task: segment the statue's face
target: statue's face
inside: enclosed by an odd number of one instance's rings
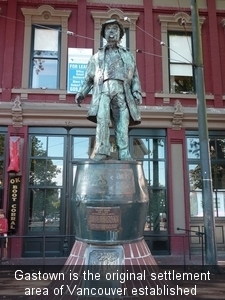
[[[110,24],[105,26],[105,38],[107,41],[108,42],[119,42],[120,38],[120,27],[116,24]]]

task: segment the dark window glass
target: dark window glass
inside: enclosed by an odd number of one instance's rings
[[[169,35],[169,62],[170,84],[170,93],[194,93],[194,83],[193,70],[192,61],[193,63],[192,54],[192,44],[191,35],[184,33],[185,34],[170,32]]]

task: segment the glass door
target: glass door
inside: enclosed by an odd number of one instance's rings
[[[28,181],[26,223],[26,233],[27,237],[24,244],[24,256],[53,256],[63,256],[63,242],[64,238],[60,236],[65,233],[65,211],[67,199],[66,198],[66,162],[65,164],[67,138],[63,129],[46,129],[43,131],[39,128],[35,130],[34,128],[30,130],[29,139]]]

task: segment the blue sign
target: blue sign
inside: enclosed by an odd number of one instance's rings
[[[74,48],[68,48],[68,69],[67,88],[67,92],[69,93],[76,94],[79,90],[83,82],[86,73],[87,65],[92,54],[92,49]]]
[[[84,79],[86,72],[87,64],[79,63],[69,63],[68,68],[68,88],[67,92],[70,93],[77,93],[79,90]]]

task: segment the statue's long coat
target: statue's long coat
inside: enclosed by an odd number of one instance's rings
[[[93,87],[92,95],[92,99],[88,113],[87,118],[93,122],[97,123],[97,115],[99,106],[99,102],[101,99],[101,94],[104,78],[103,78],[105,58],[105,47],[103,47],[95,54],[91,57],[89,61],[87,66],[86,75],[83,83],[79,91],[85,97]],[[129,109],[130,115],[130,125],[135,125],[140,124],[141,120],[139,108],[138,107],[133,96],[133,92],[137,92],[141,94],[141,87],[137,70],[135,61],[133,55],[123,47],[119,46],[119,49],[118,49],[124,64],[124,88],[127,105]]]

